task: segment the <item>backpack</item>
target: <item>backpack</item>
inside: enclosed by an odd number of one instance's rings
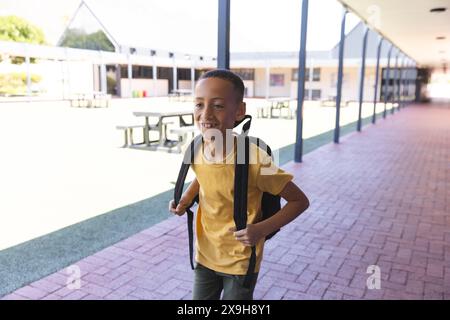
[[[245,229],[247,225],[247,196],[249,163],[249,155],[250,143],[255,144],[267,152],[269,156],[273,156],[270,147],[260,139],[255,137],[250,137],[247,135],[251,122],[251,116],[247,115],[240,121],[235,123],[234,127],[248,119],[250,120],[243,125],[242,133],[237,136],[237,143],[243,143],[245,148],[245,159],[244,163],[235,162],[234,197],[234,219],[237,230]],[[185,153],[183,161],[179,173],[174,191],[174,200],[177,206],[182,195],[186,177],[191,163],[193,163],[195,155],[202,143],[202,136],[198,135],[193,139]],[[262,220],[268,219],[281,209],[280,196],[271,194],[264,191],[261,202]],[[189,253],[191,268],[194,269],[193,258],[193,220],[194,214],[191,208],[194,204],[199,202],[199,197],[197,194],[192,203],[186,208],[188,229],[189,245]],[[256,248],[252,245],[250,259],[248,268],[244,282],[244,286],[248,288],[251,282],[256,264]],[[277,230],[266,237],[266,241],[271,238],[280,230]]]

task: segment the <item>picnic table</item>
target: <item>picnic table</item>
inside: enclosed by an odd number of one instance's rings
[[[191,96],[193,95],[193,91],[189,89],[177,89],[171,91],[171,94],[169,94],[170,99],[171,98],[175,97],[177,100],[186,101],[186,97]]]
[[[286,118],[291,119],[293,118],[292,111],[290,107],[290,103],[291,99],[288,97],[277,97],[275,98],[270,98],[266,100],[270,103],[268,105],[261,107],[258,108],[257,113],[259,114],[257,114],[259,118],[273,118],[275,117],[273,111],[278,109],[279,113],[278,117],[282,117],[283,110],[286,110],[287,112]]]
[[[109,100],[111,99],[111,95],[107,94],[103,92],[94,91],[92,92],[84,92],[74,93],[70,99],[72,107],[89,107],[87,108],[96,107],[109,107]]]
[[[133,112],[133,115],[139,117],[145,117],[144,136],[144,143],[147,147],[151,147],[151,143],[156,142],[155,149],[161,149],[172,148],[182,141],[173,141],[168,139],[167,134],[167,126],[174,122],[168,122],[167,119],[174,118],[178,118],[179,122],[180,128],[187,127],[192,128],[192,133],[194,130],[194,116],[192,110],[187,111],[188,110],[183,110],[179,111],[139,111]],[[155,129],[159,132],[159,139],[156,141],[150,141],[150,130]],[[157,118],[157,124],[151,126],[150,123],[149,118]],[[185,121],[184,117],[188,117],[189,121]]]

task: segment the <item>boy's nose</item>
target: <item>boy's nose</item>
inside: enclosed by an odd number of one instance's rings
[[[207,120],[212,119],[214,117],[213,113],[213,109],[210,107],[205,107],[202,111],[201,118]]]

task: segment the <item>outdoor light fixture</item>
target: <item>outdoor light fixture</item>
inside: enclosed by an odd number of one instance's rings
[[[173,52],[169,52],[169,57],[172,58],[174,57],[174,53]]]
[[[130,54],[134,54],[136,51],[136,49],[134,48],[130,48]]]
[[[203,56],[201,56],[200,55],[199,60],[203,61]]]
[[[151,50],[150,53],[151,56],[155,56],[156,55],[156,51],[155,50]]]
[[[435,8],[430,9],[430,12],[437,13],[444,12],[448,9],[444,7],[437,7]]]

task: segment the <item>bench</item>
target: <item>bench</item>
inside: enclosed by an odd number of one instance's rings
[[[101,92],[89,92],[85,93],[76,93],[71,97],[70,102],[71,107],[81,107],[92,108],[109,107],[109,103],[111,99],[111,95]]]
[[[294,110],[288,105],[277,105],[273,106],[267,106],[265,107],[261,106],[257,107],[257,118],[281,118],[292,119],[294,118],[293,113],[295,113],[295,108]],[[279,115],[277,116],[274,115],[274,110],[278,110]],[[283,115],[283,110],[286,110],[285,115]]]
[[[192,139],[194,136],[194,132],[198,129],[193,125],[189,126],[183,126],[179,128],[175,128],[170,130],[171,133],[174,134],[178,135],[178,142],[176,145],[178,152],[182,153],[182,151],[181,147],[187,143],[188,141],[188,135],[192,133]]]
[[[93,92],[93,97],[91,101],[90,102],[90,107],[98,108],[105,107],[109,107],[109,103],[111,99],[111,95],[100,92],[95,92],[94,94]]]
[[[291,105],[278,105],[274,107],[271,107],[270,112],[270,118],[275,118],[273,110],[278,110],[278,118],[293,119],[293,111],[290,106]],[[283,110],[285,110],[285,115],[283,115]]]
[[[132,145],[134,144],[133,137],[133,129],[137,129],[141,128],[141,129],[145,130],[145,126],[143,125],[119,125],[115,127],[117,128],[115,129],[122,130],[123,130],[124,134],[124,143],[123,148],[125,148],[129,146],[130,144]]]
[[[336,107],[336,101],[334,100],[323,100],[321,101],[320,102],[320,106],[323,107]]]
[[[267,115],[267,107],[262,106],[258,106],[260,107],[257,107],[257,118],[265,118],[269,117]]]
[[[145,134],[145,125],[120,125],[116,126],[116,129],[121,130],[123,130],[124,134],[124,145],[121,147],[125,148],[131,145],[135,144],[133,140],[133,129],[141,129],[143,130],[143,134]],[[158,130],[158,126],[156,125],[150,125],[150,130]],[[142,144],[145,142],[142,142],[138,144]]]
[[[320,102],[320,106],[323,107],[336,107],[336,101],[334,100],[323,100]],[[341,103],[340,107],[347,107],[354,103],[358,103],[358,101],[354,100],[348,100],[346,101],[342,100]]]

